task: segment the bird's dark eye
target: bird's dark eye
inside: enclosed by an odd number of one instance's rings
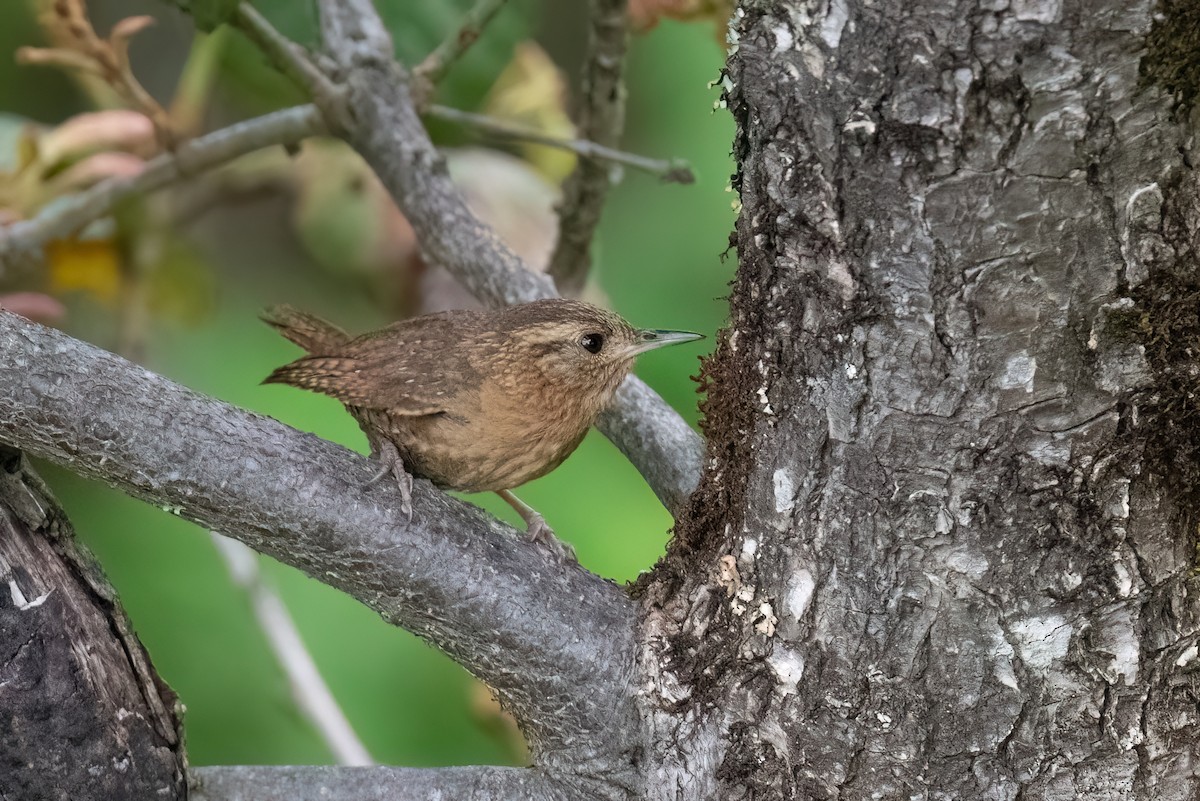
[[[600,352],[604,343],[604,336],[599,333],[589,333],[582,336],[579,342],[582,347],[589,352],[595,354]]]

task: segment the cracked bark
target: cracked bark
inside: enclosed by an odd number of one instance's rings
[[[72,801],[95,798],[183,797],[184,756],[174,696],[155,676],[113,592],[87,554],[76,545],[68,522],[54,498],[16,451],[0,445],[0,655],[0,799],[28,801]]]
[[[642,587],[643,669],[662,706],[651,718],[657,775],[650,798],[1191,799],[1200,794],[1195,755],[1200,716],[1196,689],[1196,470],[1192,356],[1184,351],[1198,334],[1196,153],[1187,118],[1160,89],[1137,82],[1154,3],[804,3],[744,1],[734,21],[727,101],[737,123],[739,272],[731,299],[732,328],[706,369],[709,468],[665,563]]]

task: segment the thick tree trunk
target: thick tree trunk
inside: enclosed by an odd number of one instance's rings
[[[9,801],[87,801],[91,799],[181,799],[185,796],[183,743],[173,692],[159,683],[112,590],[89,557],[75,544],[69,523],[44,485],[29,469],[18,451],[0,446],[0,710],[0,800]]]
[[[1197,433],[1191,346],[1198,334],[1195,251],[1198,211],[1194,142],[1162,88],[1139,84],[1139,64],[1151,26],[1152,2],[797,2],[746,0],[734,17],[726,96],[736,120],[742,208],[735,237],[739,260],[730,333],[707,368],[710,468],[667,560],[643,587],[645,674],[658,706],[649,716],[660,745],[654,799],[1191,799],[1200,794],[1195,590]]]

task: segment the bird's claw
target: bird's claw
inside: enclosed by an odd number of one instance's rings
[[[390,474],[395,478],[397,486],[401,494],[401,511],[410,521],[413,513],[412,500],[413,476],[407,470],[397,448],[391,442],[385,441],[378,446],[373,448],[372,457],[382,463],[378,472],[365,482],[362,489],[367,489],[376,484]]]
[[[574,549],[570,544],[559,539],[545,521],[540,514],[534,513],[527,522],[527,528],[525,536],[527,540],[544,549],[557,561],[564,563],[577,562],[577,557]]]

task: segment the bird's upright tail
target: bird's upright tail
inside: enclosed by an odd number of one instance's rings
[[[353,359],[334,354],[351,338],[342,329],[314,315],[300,311],[288,306],[278,306],[267,309],[260,315],[262,320],[277,330],[286,338],[306,350],[308,355],[274,370],[262,383],[281,383],[328,394],[348,402],[352,399],[345,389],[344,375],[358,366]]]
[[[300,311],[285,305],[268,308],[259,317],[290,341],[314,355],[326,354],[347,342],[349,337],[342,329],[312,314]]]

